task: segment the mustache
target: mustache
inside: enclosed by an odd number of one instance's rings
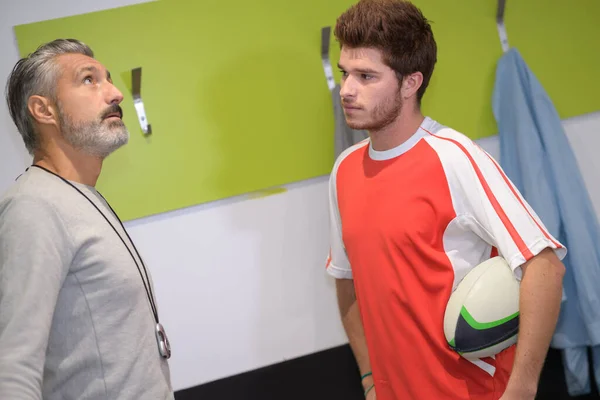
[[[354,101],[348,101],[342,100],[342,105],[348,107],[362,108],[359,104]]]
[[[358,104],[356,100],[351,98],[345,97],[341,97],[341,101],[343,105],[352,106],[358,106]]]
[[[121,119],[122,119],[123,115],[123,112],[121,107],[117,104],[114,104],[110,106],[100,115],[102,120],[106,118],[110,115],[113,114],[118,113]]]

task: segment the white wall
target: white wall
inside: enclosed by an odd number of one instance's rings
[[[129,223],[129,229],[152,268],[160,302],[161,312],[175,346],[172,366],[176,386],[183,387],[245,371],[345,343],[345,338],[337,313],[333,282],[325,276],[324,263],[327,252],[327,183],[324,178],[290,186],[287,193],[255,200],[233,200],[193,208]]]
[[[347,342],[338,317],[333,282],[324,275],[324,258],[327,252],[328,222],[326,177],[290,185],[285,193],[255,200],[237,198],[194,207],[131,222],[127,226],[153,274],[161,315],[174,349],[171,365],[175,389],[181,389],[342,344]],[[143,2],[143,0],[105,0],[101,3],[89,0],[0,0],[0,79],[3,86],[9,72],[18,58],[12,26],[20,24]],[[596,207],[600,210],[599,162],[594,150],[600,148],[600,113],[565,121],[566,126]],[[30,161],[3,103],[0,110],[0,193],[4,192]],[[481,140],[481,145],[494,155],[498,155],[497,137]]]

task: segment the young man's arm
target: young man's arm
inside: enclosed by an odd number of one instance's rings
[[[514,365],[507,388],[501,400],[518,399],[534,399],[537,392],[539,378],[558,318],[562,294],[562,281],[565,271],[565,267],[552,250],[547,248],[521,266],[523,273],[520,292],[520,325]]]
[[[476,144],[456,138],[445,139],[455,145],[454,189],[459,195],[462,221],[476,234],[492,246],[496,247],[500,255],[505,258],[517,278],[521,279],[520,298],[520,326],[514,365],[503,400],[516,399],[535,399],[540,374],[557,321],[562,295],[562,282],[564,267],[560,260],[566,255],[566,248],[552,235],[532,208],[505,174],[498,163]]]
[[[327,259],[326,270],[328,274],[336,278],[336,290],[339,310],[345,332],[362,376],[371,372],[369,357],[360,313],[356,297],[352,272],[349,260],[344,245],[342,236],[341,219],[337,203],[336,180],[336,168],[334,168],[329,184],[330,249],[329,255]],[[375,393],[372,376],[369,375],[362,380],[362,384],[365,391],[369,389],[367,400],[375,399]]]
[[[361,376],[371,372],[370,362],[362,321],[358,307],[354,286],[354,281],[351,279],[336,279],[336,287],[338,303],[343,325],[352,350],[358,365]],[[372,376],[367,376],[362,381],[363,388],[365,391],[370,388],[373,383]]]
[[[20,197],[0,205],[0,398],[19,400],[33,400],[42,398],[43,372],[48,341],[56,300],[69,266],[70,248],[70,241],[65,238],[62,223],[52,207],[37,200]]]

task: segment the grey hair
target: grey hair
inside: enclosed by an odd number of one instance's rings
[[[90,47],[77,39],[58,39],[42,45],[34,52],[18,61],[9,76],[6,87],[6,99],[10,115],[23,139],[25,146],[31,155],[39,147],[39,139],[35,130],[34,120],[28,108],[28,101],[31,96],[36,95],[47,97],[56,101],[56,83],[59,71],[55,62],[56,57],[65,54],[76,53],[85,55],[93,58],[94,54]]]

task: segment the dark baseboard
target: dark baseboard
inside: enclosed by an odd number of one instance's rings
[[[305,356],[219,380],[176,392],[176,400],[193,400],[208,399],[231,400],[308,400],[327,399],[364,400],[360,383],[360,375],[349,345],[345,345]]]
[[[203,400],[208,399],[231,400],[347,400],[360,400],[364,399],[359,381],[360,377],[350,346],[345,345],[291,360],[179,391],[175,393],[176,400]],[[559,351],[551,349],[546,360],[540,381],[540,387],[536,400],[596,400],[600,399],[592,377],[593,393],[587,396],[571,397],[567,393],[561,356]]]

